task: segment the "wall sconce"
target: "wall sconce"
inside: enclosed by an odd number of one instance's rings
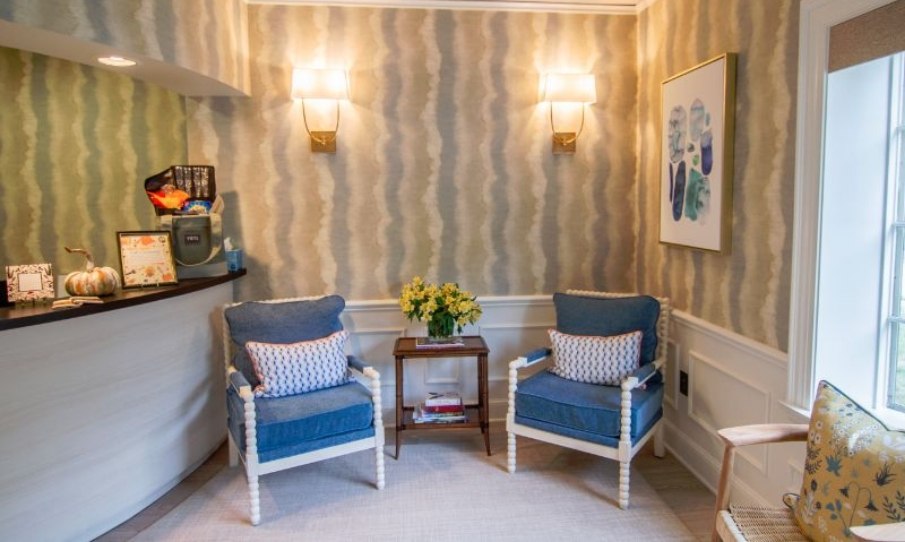
[[[551,73],[545,75],[544,80],[542,101],[550,102],[550,122],[553,135],[552,150],[554,154],[563,154],[574,153],[576,149],[576,141],[583,129],[584,124],[585,104],[596,103],[596,80],[593,74],[571,74]],[[576,132],[557,132],[554,121],[554,110],[558,104],[574,109],[576,105],[580,109],[581,115],[580,124]]]
[[[348,89],[347,76],[345,70],[331,69],[314,69],[294,68],[292,73],[291,98],[302,100],[302,112],[306,130],[310,136],[312,152],[336,153],[336,140],[340,119],[340,107],[339,100],[348,100]],[[306,106],[306,102],[322,102],[324,110],[332,103],[335,107],[335,128],[331,131],[312,131],[309,127]]]

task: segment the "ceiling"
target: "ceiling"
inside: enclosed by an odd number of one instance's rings
[[[487,10],[526,11],[624,14],[634,14],[658,0],[244,0],[249,4],[319,5],[370,7],[383,7],[437,9]]]

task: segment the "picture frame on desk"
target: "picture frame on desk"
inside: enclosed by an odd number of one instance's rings
[[[6,294],[9,303],[19,304],[49,301],[55,297],[54,282],[51,263],[30,264],[6,266]]]
[[[167,231],[122,231],[117,233],[117,238],[120,260],[122,283],[123,289],[170,285],[174,285],[178,283],[171,233]]]

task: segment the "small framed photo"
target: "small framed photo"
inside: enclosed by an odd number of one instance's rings
[[[169,231],[125,231],[117,233],[123,288],[137,288],[151,286],[171,285],[177,283],[175,261],[173,253],[171,235]]]
[[[7,293],[8,301],[12,303],[22,303],[49,300],[55,298],[54,281],[51,263],[41,263],[37,264],[6,266]]]

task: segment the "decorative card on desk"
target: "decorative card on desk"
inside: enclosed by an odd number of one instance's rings
[[[171,235],[169,231],[136,231],[132,232],[118,232],[118,242],[121,265],[123,288],[177,284],[175,263],[172,247]]]
[[[47,263],[6,266],[7,294],[9,302],[17,303],[43,301],[54,298],[54,280],[51,264]]]

